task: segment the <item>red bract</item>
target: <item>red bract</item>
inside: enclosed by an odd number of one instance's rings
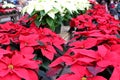
[[[8,22],[4,24],[0,24],[0,31],[1,33],[5,33],[14,34],[22,29],[23,28],[19,25],[17,25],[11,22]]]
[[[79,31],[85,31],[98,30],[102,30],[100,31],[105,33],[103,34],[116,34],[119,29],[118,25],[119,25],[120,22],[117,20],[115,20],[115,18],[111,16],[111,15],[107,13],[104,6],[99,5],[95,5],[93,9],[89,10],[86,14],[83,15],[79,15],[75,18],[71,19],[70,24],[71,25],[72,23],[72,27],[76,27],[78,30]]]
[[[119,47],[120,49],[120,44],[114,44],[116,45],[112,45],[110,50],[115,52],[120,53]]]
[[[14,12],[17,12],[19,10],[15,8],[2,8],[2,6],[0,6],[0,13],[3,15],[10,14]]]
[[[31,17],[28,16],[30,15],[26,13],[26,14],[19,19],[17,23],[20,24],[21,24],[25,26],[27,22],[28,24],[29,22],[32,23],[34,19],[35,20],[37,16],[37,14]]]
[[[25,36],[27,35],[23,36],[25,35],[20,35],[19,39],[20,41],[20,48],[24,48],[26,45],[26,47],[29,46],[34,46],[38,45],[38,42],[36,42],[40,39],[39,38],[37,34],[30,34],[32,35],[29,35]]]
[[[0,59],[6,54],[10,54],[11,52],[0,48]]]
[[[8,22],[4,24],[0,24],[0,29],[1,39],[4,39],[0,41],[5,41],[3,42],[1,43],[3,44],[10,44],[10,40],[12,40],[14,42],[18,42],[18,37],[20,33],[21,29],[22,31],[22,26],[18,25],[15,24],[11,22]]]
[[[55,54],[56,54],[56,52],[54,48],[54,46],[59,49],[62,50],[62,45],[64,42],[64,40],[50,30],[46,28],[42,29],[41,27],[39,31],[38,30],[39,37],[39,41],[38,39],[39,46],[35,47],[38,49],[41,49],[43,55],[47,57],[48,59],[52,60],[53,59]]]
[[[11,22],[7,22],[9,23],[1,24],[0,25],[0,37],[1,35],[0,40],[1,38],[0,43],[3,45],[13,45],[13,44],[17,46],[17,49],[21,48],[19,49],[21,49],[25,47],[30,47],[34,49],[34,50],[37,49],[41,49],[43,55],[49,59],[51,60],[53,59],[55,54],[56,54],[55,48],[53,47],[59,48],[57,49],[63,50],[62,48],[62,44],[64,44],[64,40],[57,35],[49,29],[45,28],[37,28],[34,24],[33,22],[30,26],[30,28],[26,28],[26,27],[20,25],[19,23],[15,24]]]
[[[112,16],[106,12],[105,7],[98,4],[97,5],[95,4],[92,9],[88,10],[86,14],[82,15],[78,15],[76,18],[72,18],[70,22],[70,26],[73,28],[74,27],[76,27],[76,31],[74,31],[74,33],[73,38],[69,41],[68,48],[64,55],[58,58],[50,64],[50,67],[57,67],[58,65],[62,65],[62,67],[64,62],[66,68],[67,66],[70,71],[66,73],[62,72],[64,73],[57,79],[60,80],[71,80],[71,78],[75,79],[76,80],[119,80],[120,78],[119,72],[120,70],[119,65],[120,67],[120,50],[119,52],[120,42],[119,35],[120,31],[119,24],[120,24],[119,20],[117,20]]]
[[[51,67],[55,67],[60,64],[65,62],[66,66],[69,66],[70,68],[70,72],[75,74],[70,75],[72,76],[70,77],[75,77],[77,80],[80,79],[86,75],[86,76],[90,76],[91,75],[87,69],[87,65],[91,65],[92,62],[94,62],[97,55],[94,53],[97,53],[91,50],[79,49],[69,49],[63,56],[56,59],[50,66]],[[57,78],[59,79],[57,80],[62,79],[62,75],[60,78]],[[63,77],[67,79],[69,77]]]
[[[40,36],[39,37],[40,41],[44,42],[50,45],[53,45],[59,49],[62,50],[62,46],[61,45],[66,41],[61,38],[59,38],[61,37],[50,30],[51,29],[46,28],[42,29],[40,28],[39,34]]]
[[[54,50],[53,46],[48,45],[44,47],[42,47],[40,48],[42,52],[43,56],[47,57],[48,59],[53,60],[54,56],[56,53],[55,48]]]
[[[39,77],[37,73],[41,70],[38,69],[41,69],[41,66],[37,66],[42,63],[40,60],[42,60],[45,64],[43,63],[43,65],[46,65],[46,59],[47,60],[51,61],[53,60],[55,55],[57,54],[56,49],[60,51],[62,51],[62,45],[63,45],[65,41],[58,35],[54,33],[54,32],[49,29],[45,28],[37,28],[35,24],[33,23],[27,26],[25,24],[23,27],[19,21],[17,24],[10,22],[8,22],[4,24],[0,24],[0,67],[0,80],[19,80],[23,79],[28,80],[39,80],[40,76]],[[35,18],[31,19],[29,20],[31,21]],[[45,62],[44,60],[45,57]],[[34,59],[36,60],[33,60]]]
[[[105,78],[101,76],[97,76],[90,74],[90,73],[86,67],[87,66],[81,66],[78,64],[74,64],[76,65],[71,66],[71,70],[74,74],[75,73],[76,76],[80,76],[78,77],[82,80],[86,79],[84,80],[108,80],[106,79]],[[101,70],[102,69],[97,69],[96,67],[96,71],[94,68],[94,70],[90,69],[95,73],[96,72],[100,72]],[[85,78],[85,76],[86,76],[86,77]]]
[[[33,54],[34,50],[32,47],[24,47],[24,49],[23,47],[19,53],[20,54],[24,56],[24,57],[29,59],[33,59],[35,55]]]
[[[87,70],[86,66],[82,66],[79,64],[75,64],[71,66],[70,70],[77,76],[80,76],[78,77],[82,79],[85,75],[87,76],[90,76],[91,75],[89,71]]]
[[[8,36],[9,35],[7,35],[3,33],[1,33],[0,36],[0,44],[7,44],[5,45],[10,44],[10,40]]]
[[[110,80],[115,80],[113,79],[119,80],[120,78],[119,73],[119,69],[120,71],[119,66],[120,64],[119,63],[120,55],[119,54],[114,52],[111,52],[108,54],[97,63],[97,65],[103,68],[106,68],[108,66],[113,66],[114,68],[113,73],[111,75]],[[117,78],[116,79],[116,77],[117,77]]]
[[[96,57],[97,61],[97,65],[101,67],[106,68],[106,67],[111,65],[111,60],[110,62],[111,58],[109,57],[112,57],[112,53],[110,53],[110,51],[104,46],[99,46],[98,49],[98,57]],[[101,50],[102,50],[102,51],[101,52]],[[103,61],[105,62],[102,62]]]
[[[37,60],[38,59],[42,60],[43,62],[42,69],[43,67],[46,71],[47,70],[45,65],[50,64],[49,66],[51,70],[47,72],[49,76],[53,76],[58,73],[56,80],[119,80],[120,78],[119,71],[120,73],[120,48],[120,38],[119,40],[120,34],[119,21],[114,19],[111,15],[106,12],[105,7],[98,4],[97,5],[95,4],[92,9],[88,10],[86,14],[82,15],[78,15],[76,18],[72,18],[70,22],[70,24],[72,28],[76,27],[76,31],[74,31],[74,34],[72,39],[65,45],[63,45],[65,41],[49,29],[47,28],[37,28],[34,22],[32,22],[36,16],[35,16],[29,20],[25,20],[23,24],[22,25],[24,26],[21,26],[21,21],[16,24],[9,22],[5,24],[0,24],[0,56],[0,80],[19,80],[23,79],[28,80],[38,80],[38,76],[37,73],[38,69],[42,68],[37,66],[42,62]],[[46,75],[42,70],[39,76],[42,74]],[[66,51],[63,51],[62,45],[63,46],[64,46]],[[49,62],[47,63],[47,59],[49,59]],[[51,64],[49,63],[53,60],[54,60]],[[28,23],[30,22],[31,24]],[[58,55],[56,54],[59,53]],[[57,71],[59,72],[54,72]]]
[[[78,20],[74,18],[72,18],[69,24],[70,24],[71,27],[74,27],[79,25],[79,20]]]
[[[27,14],[25,14],[25,15],[21,17],[17,23],[21,24],[19,23],[25,23],[29,21],[29,17],[28,19],[29,15]]]
[[[68,73],[70,74],[65,74],[60,77],[61,78],[55,79],[58,80],[71,80],[75,79],[76,80],[80,80],[80,77],[76,75],[71,73],[72,74]]]
[[[36,76],[37,74],[33,72],[38,69],[38,63],[36,61],[27,59],[28,58],[24,58],[22,55],[15,53],[17,54],[14,54],[11,58],[7,57],[7,56],[2,58],[1,60],[0,58],[0,67],[1,65],[0,70],[0,76],[2,79],[0,80],[5,80],[9,78],[13,78],[10,80],[19,80],[22,79],[31,80],[34,79],[29,76],[34,76],[36,80],[37,80],[39,79],[35,77],[38,77]],[[10,77],[11,74],[13,77]]]
[[[88,80],[108,80],[104,78],[105,77],[99,76],[94,76],[96,77],[88,78]]]
[[[79,49],[77,48],[82,49],[86,48],[86,49],[90,48],[94,46],[96,46],[97,42],[97,39],[93,38],[87,38],[86,40],[80,41],[76,41],[70,44],[70,46],[74,46],[72,47]]]

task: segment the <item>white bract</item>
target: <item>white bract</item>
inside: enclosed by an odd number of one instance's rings
[[[12,8],[17,7],[13,4],[9,3],[5,4],[4,5],[3,3],[2,8]]]
[[[38,11],[36,12],[44,10],[45,14],[50,16],[50,17],[54,19],[55,18],[55,14],[60,13],[62,17],[63,15],[64,17],[64,15],[68,10],[72,15],[73,12],[77,12],[79,10],[84,10],[86,9],[84,8],[89,9],[90,5],[88,0],[34,0],[30,2],[29,3],[28,5],[24,7],[22,13],[23,11],[23,15],[26,11],[30,16],[34,11]]]

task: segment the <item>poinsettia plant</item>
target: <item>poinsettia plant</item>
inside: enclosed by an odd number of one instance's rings
[[[9,3],[5,3],[7,4],[2,4],[2,8],[15,8],[16,6],[16,5]]]
[[[62,45],[64,44],[64,40],[61,38],[56,34],[49,29],[47,28],[37,28],[35,24],[33,23],[31,24],[29,28],[26,26],[22,26],[18,21],[16,24],[11,22],[8,22],[4,24],[0,24],[0,80],[24,80],[22,79],[29,80],[36,80],[43,79],[40,77],[43,77],[42,72],[46,72],[44,71],[48,69],[48,64],[59,55],[57,51],[57,50],[62,51]]]
[[[31,1],[25,8],[24,6],[23,13],[27,12],[30,16],[30,17],[36,15],[37,15],[36,19],[34,20],[37,26],[40,27],[40,25],[44,25],[48,27],[54,31],[56,27],[61,26],[63,20],[65,20],[65,16],[67,16],[66,20],[68,20],[72,17],[69,17],[74,13],[72,12],[77,12],[79,10],[85,10],[85,8],[88,9],[90,5],[88,0],[80,1],[82,0],[61,0],[63,1],[57,0],[38,0],[34,1]]]
[[[74,32],[73,30],[73,37],[66,44],[65,42],[60,36],[49,29],[42,26],[38,28],[35,23],[34,20],[36,19],[37,15],[35,15],[28,19],[26,18],[28,15],[23,16],[17,23],[8,22],[4,24],[0,24],[0,80],[119,80],[120,78],[120,73],[119,75],[120,67],[119,69],[120,63],[120,50],[119,52],[120,44],[120,28],[119,26],[120,22],[108,13],[106,11],[104,6],[98,4],[94,4],[93,8],[88,10],[87,11],[86,13],[82,15],[78,15],[78,16],[71,19],[70,24],[71,27],[75,28]]]
[[[118,80],[120,79],[119,68],[120,50],[119,52],[120,44],[120,39],[119,41],[120,34],[120,30],[119,26],[120,22],[117,20],[106,11],[104,6],[97,4],[97,5],[95,4],[93,8],[93,9],[88,10],[86,14],[77,16],[76,18],[72,18],[70,23],[71,27],[77,28],[76,29],[74,32],[74,37],[68,42],[67,46],[68,48],[64,55],[58,58],[50,64],[50,68],[52,68],[48,71],[48,75],[51,76],[58,74],[56,78],[56,80],[98,80]],[[50,73],[54,71],[58,71],[52,74]]]
[[[16,14],[14,13],[18,12],[18,10],[15,5],[11,4],[7,3],[9,4],[1,4],[0,7],[0,16],[5,15],[12,14]]]

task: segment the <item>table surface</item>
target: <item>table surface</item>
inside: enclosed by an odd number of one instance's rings
[[[17,13],[11,14],[1,15],[0,18],[0,23],[3,23],[9,21],[16,22],[19,17],[20,17],[20,13],[19,12],[15,12]],[[2,21],[3,20],[5,21]]]

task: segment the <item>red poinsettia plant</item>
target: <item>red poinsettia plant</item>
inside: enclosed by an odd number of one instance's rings
[[[92,9],[89,10],[84,14],[71,19],[70,24],[71,27],[76,29],[73,32],[73,38],[70,40],[65,44],[65,42],[59,35],[54,33],[50,29],[41,27],[40,28],[36,27],[35,23],[33,22],[36,15],[31,18],[28,19],[30,20],[25,19],[27,15],[23,16],[17,23],[8,22],[4,24],[0,24],[0,80],[119,80],[120,78],[120,73],[119,75],[120,67],[119,61],[120,57],[120,50],[119,52],[120,44],[120,30],[119,26],[120,22],[118,20],[114,19],[114,17],[107,13],[104,6],[97,4],[95,4]]]
[[[4,15],[13,14],[17,12],[18,12],[18,10],[15,5],[11,4],[1,4],[0,2],[0,16]]]
[[[4,15],[13,14],[19,11],[17,10],[19,9],[13,8],[6,8],[8,9],[2,8],[0,6],[0,16]]]
[[[97,4],[95,4],[92,9],[89,10],[85,13],[87,14],[79,15],[75,18],[72,18],[70,22],[70,26],[75,28],[75,30],[73,34],[73,38],[68,42],[67,46],[67,50],[64,55],[58,58],[50,64],[50,66],[51,70],[48,71],[48,75],[51,76],[57,74],[56,79],[57,80],[119,80],[120,78],[120,73],[119,75],[120,69],[120,62],[119,64],[120,58],[120,50],[119,52],[120,46],[120,30],[119,26],[120,22],[108,13],[106,11],[104,6]],[[52,71],[58,71],[58,72],[51,74]]]
[[[0,24],[0,80],[37,80],[41,79],[42,74],[42,70],[47,70],[48,68],[47,64],[48,65],[56,56],[55,55],[57,54],[57,50],[62,51],[62,44],[64,44],[64,40],[57,35],[49,29],[45,28],[37,28],[34,23],[29,26],[31,27],[27,28],[26,26],[22,26],[21,24],[17,23],[16,24],[11,22],[8,22],[4,24]]]

